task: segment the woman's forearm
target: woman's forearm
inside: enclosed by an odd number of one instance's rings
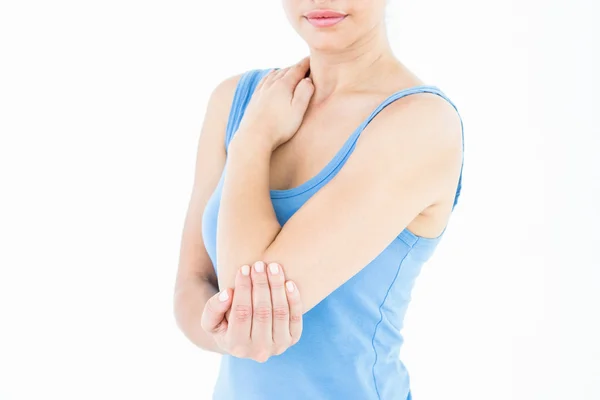
[[[174,312],[177,324],[181,330],[189,340],[197,346],[205,350],[221,354],[226,354],[217,345],[212,336],[203,330],[201,326],[201,320],[205,305],[210,298],[218,292],[214,285],[208,281],[203,279],[190,279],[185,284],[178,288],[174,295]]]
[[[219,214],[218,227],[217,252],[220,288],[233,287],[236,271],[239,266],[260,260],[265,251],[273,242],[281,230],[281,226],[276,217],[270,197],[269,182],[270,162],[272,151],[272,146],[268,141],[260,142],[260,135],[250,135],[240,129],[236,134],[230,144]]]

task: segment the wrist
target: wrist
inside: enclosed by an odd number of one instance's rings
[[[272,136],[266,131],[261,131],[257,129],[240,128],[234,135],[230,143],[230,148],[242,148],[245,152],[249,152],[252,154],[269,154],[273,152],[277,146],[272,139]]]

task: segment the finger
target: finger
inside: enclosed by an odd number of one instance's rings
[[[314,93],[314,86],[310,78],[304,78],[299,82],[294,91],[294,94],[292,100],[292,107],[296,108],[301,111],[306,111],[311,98]]]
[[[296,85],[304,78],[305,78],[310,67],[310,57],[305,57],[299,62],[290,68],[286,73],[283,79],[288,80],[291,84]]]
[[[286,75],[287,71],[291,68],[289,67],[285,67],[287,68],[279,69],[277,72],[273,77],[273,80],[277,80]]]
[[[259,91],[264,85],[267,80],[275,73],[277,72],[277,69],[273,69],[271,70],[263,76],[263,77],[259,82],[255,90],[255,91]]]
[[[227,330],[227,320],[225,317],[226,312],[229,310],[232,302],[232,289],[227,289],[216,294],[209,299],[206,304],[201,319],[201,325],[204,330],[209,333],[223,335]]]
[[[266,82],[264,87],[266,88],[270,87],[280,80],[283,75],[285,75],[287,68],[282,68],[284,69],[277,69],[267,82]]]
[[[270,263],[268,266],[268,273],[273,311],[273,340],[277,354],[281,354],[290,344],[290,327],[289,323],[290,309],[285,290],[285,277],[283,269],[276,263]]]
[[[235,283],[235,296],[233,297],[232,310],[228,321],[229,325],[228,333],[231,343],[245,343],[250,339],[250,335],[252,322],[252,302],[251,295],[252,285],[250,277],[250,267],[244,264],[237,273]]]
[[[303,324],[303,307],[301,299],[299,292],[295,283],[291,281],[286,281],[286,291],[289,307],[290,305],[290,332],[292,343],[293,344],[297,343],[301,336]]]
[[[272,306],[270,288],[264,262],[259,261],[255,263],[251,273],[252,281],[252,290],[253,312],[251,340],[260,349],[270,349],[272,344]]]
[[[266,89],[272,85],[284,71],[284,69],[276,68],[268,74],[268,76],[264,83],[262,87]]]

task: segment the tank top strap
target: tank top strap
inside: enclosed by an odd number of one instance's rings
[[[413,87],[395,92],[378,105],[371,113],[357,128],[348,139],[334,158],[320,174],[312,179],[321,178],[321,175],[325,175],[325,179],[331,179],[333,171],[340,168],[345,162],[354,149],[357,141],[364,129],[372,120],[376,116],[386,107],[393,102],[409,95],[421,93],[429,93],[437,95],[441,97],[450,103],[454,109],[458,112],[456,105],[437,87],[433,86],[422,85]],[[247,106],[258,84],[265,75],[269,73],[272,69],[254,69],[243,73],[237,85],[232,103],[226,128],[225,145],[227,150],[231,140],[238,129],[245,112]],[[461,168],[453,208],[457,204],[462,188],[462,175],[464,159]],[[458,113],[461,123],[463,155],[464,153],[464,132],[462,119]]]
[[[258,84],[261,80],[272,69],[255,69],[244,72],[238,82],[234,95],[230,110],[226,129],[225,142],[226,149],[228,149],[229,145],[233,136],[238,129],[247,106]]]
[[[454,201],[453,210],[456,205],[462,189],[462,174],[464,162],[464,130],[462,118],[460,115],[456,106],[438,87],[434,86],[423,85],[421,86],[417,86],[395,92],[378,105],[372,112],[354,132],[344,146],[345,150],[345,157],[343,157],[344,161],[351,153],[353,151],[357,141],[364,129],[372,120],[376,116],[386,107],[395,101],[410,95],[422,93],[429,93],[437,95],[446,100],[457,112],[461,125],[462,144],[463,154],[463,161],[461,164],[461,168]]]

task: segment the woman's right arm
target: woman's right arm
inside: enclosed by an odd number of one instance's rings
[[[225,139],[226,126],[235,90],[241,74],[222,81],[214,90],[209,99],[198,143],[197,154],[193,187],[185,219],[181,240],[179,261],[174,290],[174,313],[177,324],[188,339],[200,348],[210,351],[222,353],[211,336],[201,328],[201,318],[206,301],[218,292],[217,278],[211,261],[205,248],[202,236],[202,217],[205,206],[217,185],[223,170],[226,158]]]

